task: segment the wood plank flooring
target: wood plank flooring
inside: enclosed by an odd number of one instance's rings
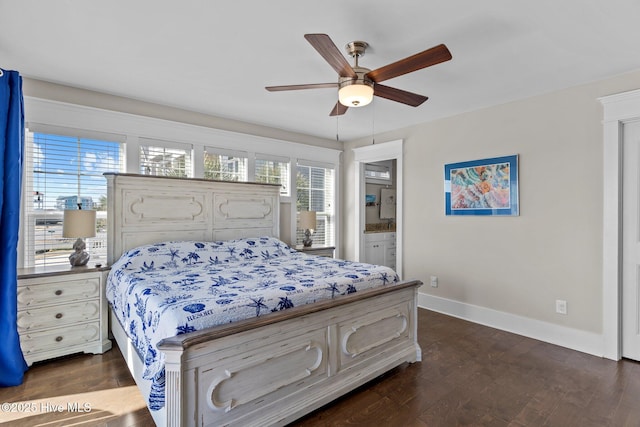
[[[423,351],[423,362],[403,365],[338,400],[293,423],[290,427],[307,426],[552,426],[567,427],[640,426],[640,364],[626,360],[614,362],[421,309],[419,313],[419,341]],[[21,386],[0,389],[0,402],[15,402],[13,409],[33,409],[33,413],[0,411],[0,422],[8,426],[150,426],[152,420],[117,348],[102,355],[77,355],[36,364],[28,372]],[[88,413],[75,409],[88,406]]]

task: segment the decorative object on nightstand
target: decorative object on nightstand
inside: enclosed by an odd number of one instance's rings
[[[63,238],[78,238],[73,245],[74,252],[69,257],[71,266],[85,266],[89,260],[90,256],[85,250],[87,245],[82,238],[95,237],[96,233],[95,227],[96,219],[96,210],[82,210],[80,203],[77,210],[65,210],[63,221]]]
[[[313,244],[311,236],[316,228],[316,211],[300,211],[300,228],[304,230],[305,237],[303,240],[303,246],[309,247]]]

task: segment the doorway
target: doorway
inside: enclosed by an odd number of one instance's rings
[[[640,120],[640,89],[608,96],[599,99],[604,108],[603,131],[604,138],[603,149],[603,163],[604,167],[603,192],[603,302],[602,310],[603,318],[603,357],[615,360],[620,360],[623,353],[622,339],[623,321],[622,317],[623,275],[623,207],[623,159],[624,131],[625,125]]]
[[[622,243],[621,324],[621,357],[640,361],[640,208],[640,121],[634,121],[623,124],[623,164],[622,234]]]
[[[358,199],[354,210],[355,238],[358,243],[355,247],[355,259],[359,261],[365,261],[366,202],[366,193],[365,172],[366,164],[387,161],[393,161],[395,168],[395,189],[396,209],[394,222],[395,226],[395,270],[402,279],[403,261],[403,156],[403,140],[398,140],[374,144],[354,149],[355,175],[355,189],[354,193]]]

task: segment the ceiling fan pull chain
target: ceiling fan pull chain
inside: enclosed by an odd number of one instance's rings
[[[375,111],[376,103],[373,103],[372,108],[372,145],[376,144],[375,143]]]
[[[339,142],[339,115],[336,115],[336,141]]]

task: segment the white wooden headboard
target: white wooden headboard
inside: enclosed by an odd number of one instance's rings
[[[108,243],[107,262],[110,266],[127,250],[141,245],[171,240],[201,240],[205,241],[224,240],[245,237],[272,236],[279,237],[279,185],[251,183],[242,183],[131,174],[106,173],[108,209],[107,225]]]

